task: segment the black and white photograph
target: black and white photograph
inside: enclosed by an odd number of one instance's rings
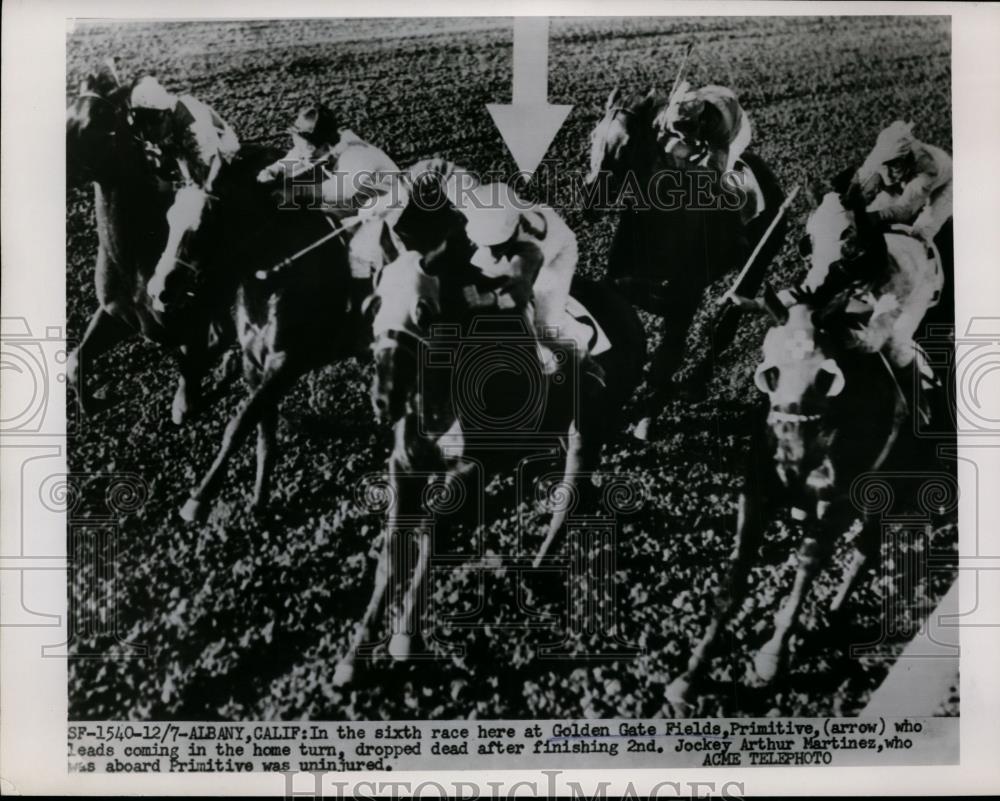
[[[995,325],[956,325],[956,281],[987,267],[957,243],[952,17],[917,9],[901,15],[261,17],[67,18],[65,34],[65,319],[58,380],[65,403],[65,470],[26,492],[65,519],[67,770],[118,774],[463,769],[958,765],[961,690],[957,620],[984,603],[960,592],[959,506],[990,483],[967,489],[959,440],[995,424]],[[5,309],[5,371],[12,329]],[[23,461],[22,482],[42,465]]]

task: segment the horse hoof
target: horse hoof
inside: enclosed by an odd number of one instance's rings
[[[690,681],[682,677],[679,677],[669,684],[666,690],[665,697],[671,704],[680,703],[689,703],[689,699],[691,688]]]
[[[648,417],[644,417],[638,422],[633,431],[634,438],[643,442],[648,441],[652,420]]]
[[[340,662],[336,667],[333,679],[333,686],[338,688],[347,686],[353,682],[354,676],[354,668],[353,664],[346,662]]]
[[[665,697],[677,716],[684,717],[690,716],[694,710],[694,706],[691,700],[691,683],[682,677],[678,677],[666,688]]]
[[[202,502],[194,498],[189,498],[182,507],[179,513],[181,518],[187,522],[197,522],[203,518],[203,507]]]
[[[175,403],[172,407],[171,414],[171,419],[174,424],[178,426],[183,425],[187,418],[187,410],[183,405]]]
[[[781,660],[781,653],[777,650],[765,650],[760,651],[757,655],[754,661],[754,669],[756,674],[764,683],[768,683],[774,679],[778,672]]]
[[[411,649],[411,639],[410,635],[399,633],[393,635],[388,646],[388,650],[393,659],[397,661],[404,661],[409,658]]]

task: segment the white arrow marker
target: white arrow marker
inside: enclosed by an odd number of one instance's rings
[[[549,21],[547,17],[516,17],[514,21],[513,44],[513,81],[512,104],[487,104],[487,108],[520,170],[531,177],[572,108],[572,105],[549,105],[548,100],[548,35]]]

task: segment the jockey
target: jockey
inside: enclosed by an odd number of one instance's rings
[[[880,133],[873,149],[857,172],[856,178],[868,207],[868,211],[884,228],[899,223],[911,226],[913,233],[930,243],[952,217],[952,159],[943,149],[919,141],[913,135],[912,124],[896,120]]]
[[[565,350],[566,307],[578,257],[576,236],[551,207],[524,201],[504,182],[478,186],[463,195],[457,205],[467,219],[466,234],[478,248],[471,262],[489,276],[510,278],[509,284],[501,290],[480,295],[473,286],[466,289],[466,300],[470,306],[480,308],[523,309],[539,340],[543,369],[548,374],[555,373],[561,360],[554,351]]]
[[[399,170],[394,161],[380,148],[367,143],[351,130],[340,128],[335,113],[323,104],[315,103],[301,109],[288,131],[292,139],[292,148],[282,158],[260,171],[257,182],[270,183],[284,177],[292,179],[297,175],[319,165],[322,170],[323,179],[320,190],[324,210],[354,215],[356,211],[360,219],[349,242],[349,257],[351,273],[351,312],[359,314],[364,300],[372,292],[372,280],[376,269],[382,266],[391,237],[386,228],[384,215],[377,212],[381,198],[394,199],[394,182]]]
[[[154,77],[145,76],[136,83],[131,94],[131,105],[136,127],[146,143],[147,150],[158,160],[161,169],[171,169],[163,159],[176,164],[184,181],[210,188],[223,163],[230,163],[239,151],[240,143],[233,129],[208,105],[190,95],[175,95],[167,91]]]
[[[654,121],[660,139],[675,138],[695,146],[697,150],[691,160],[716,170],[720,175],[734,169],[736,163],[751,143],[751,128],[749,116],[741,106],[734,92],[724,86],[710,85],[692,91],[688,82],[684,80]]]
[[[331,158],[341,136],[336,117],[332,111],[322,104],[316,104],[302,108],[288,132],[292,139],[292,147],[282,158],[261,170],[257,176],[257,181],[261,183],[269,183],[277,180],[291,171],[292,176],[311,167],[328,162]]]

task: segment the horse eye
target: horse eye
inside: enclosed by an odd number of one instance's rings
[[[809,235],[805,235],[799,239],[798,246],[798,250],[801,257],[805,258],[810,256],[812,252],[812,243]]]
[[[852,233],[851,229],[845,229],[841,234],[839,238],[840,242],[844,242],[848,241],[851,237]]]

